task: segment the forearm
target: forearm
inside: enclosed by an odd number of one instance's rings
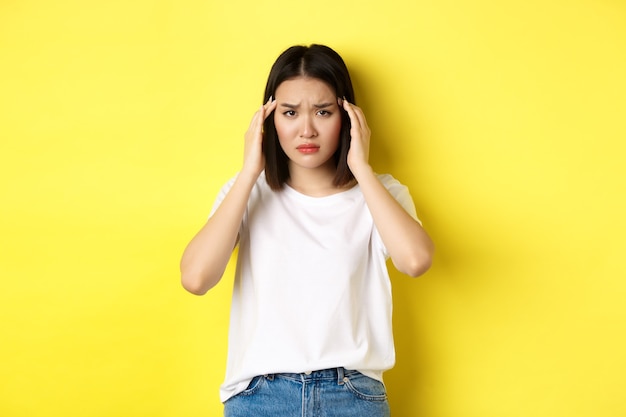
[[[364,165],[353,171],[362,191],[371,214],[378,231],[386,247],[394,265],[400,272],[416,277],[427,271],[431,264],[434,246],[430,238],[418,222],[410,216],[388,191],[378,179],[369,165]]]
[[[180,266],[182,284],[185,289],[194,294],[201,295],[205,293],[219,282],[226,268],[238,239],[238,234],[250,193],[258,175],[247,175],[242,172],[238,176],[233,185],[216,211],[202,228],[190,242],[183,253]]]

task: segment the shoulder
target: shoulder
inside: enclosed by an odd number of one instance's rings
[[[266,173],[262,172],[257,179],[255,184],[252,191],[267,190],[271,190],[266,180],[265,174]],[[237,173],[224,183],[221,188],[221,192],[225,194],[231,189],[235,182],[239,174]]]
[[[254,201],[265,198],[268,194],[272,194],[272,191],[267,183],[264,172],[262,172],[257,179],[250,193],[248,204],[252,201]],[[214,202],[211,215],[215,212],[235,183],[239,173],[237,173],[222,185]]]

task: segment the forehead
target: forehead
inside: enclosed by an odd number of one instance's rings
[[[326,83],[320,79],[308,77],[300,77],[292,79],[286,80],[280,84],[276,90],[276,99],[299,98],[303,99],[308,98],[314,99],[321,98],[333,98],[335,94],[334,90]]]

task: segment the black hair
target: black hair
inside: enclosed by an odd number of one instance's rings
[[[308,77],[318,79],[324,82],[334,90],[336,97],[346,99],[351,103],[355,103],[354,91],[348,70],[341,56],[331,48],[324,45],[314,44],[309,46],[293,46],[284,51],[277,59],[273,65],[269,74],[264,95],[263,103],[267,102],[271,96],[275,98],[276,89],[284,81],[300,77]],[[289,159],[280,146],[274,122],[274,118],[270,115],[264,122],[264,129],[263,152],[266,160],[265,173],[268,185],[274,190],[280,190],[289,178]],[[355,178],[347,165],[347,156],[350,146],[350,120],[347,113],[341,108],[341,128],[338,148],[333,157],[336,165],[336,172],[333,182],[334,186],[345,186]]]

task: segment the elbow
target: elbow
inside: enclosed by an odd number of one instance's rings
[[[411,277],[419,277],[428,271],[432,265],[433,253],[432,247],[427,249],[421,250],[414,253],[407,257],[405,261],[400,265],[396,265],[396,268],[401,272]]]
[[[220,269],[215,268],[213,265],[204,263],[194,262],[187,258],[183,257],[180,264],[181,282],[184,289],[195,295],[203,295],[217,284],[221,279],[224,272],[224,268]]]
[[[181,278],[181,282],[184,289],[190,293],[196,295],[200,296],[205,294],[209,290],[204,288],[198,280],[191,279],[183,274]]]
[[[185,290],[192,294],[199,296],[205,295],[208,290],[207,290],[200,286],[194,284],[190,284],[183,281],[182,285]]]
[[[430,258],[418,261],[409,263],[408,265],[398,270],[403,273],[411,277],[418,277],[422,275],[427,272],[430,267],[432,262]]]
[[[200,296],[203,295],[217,283],[212,281],[214,280],[204,279],[201,274],[196,274],[183,270],[181,272],[181,283],[184,289],[192,294]]]

